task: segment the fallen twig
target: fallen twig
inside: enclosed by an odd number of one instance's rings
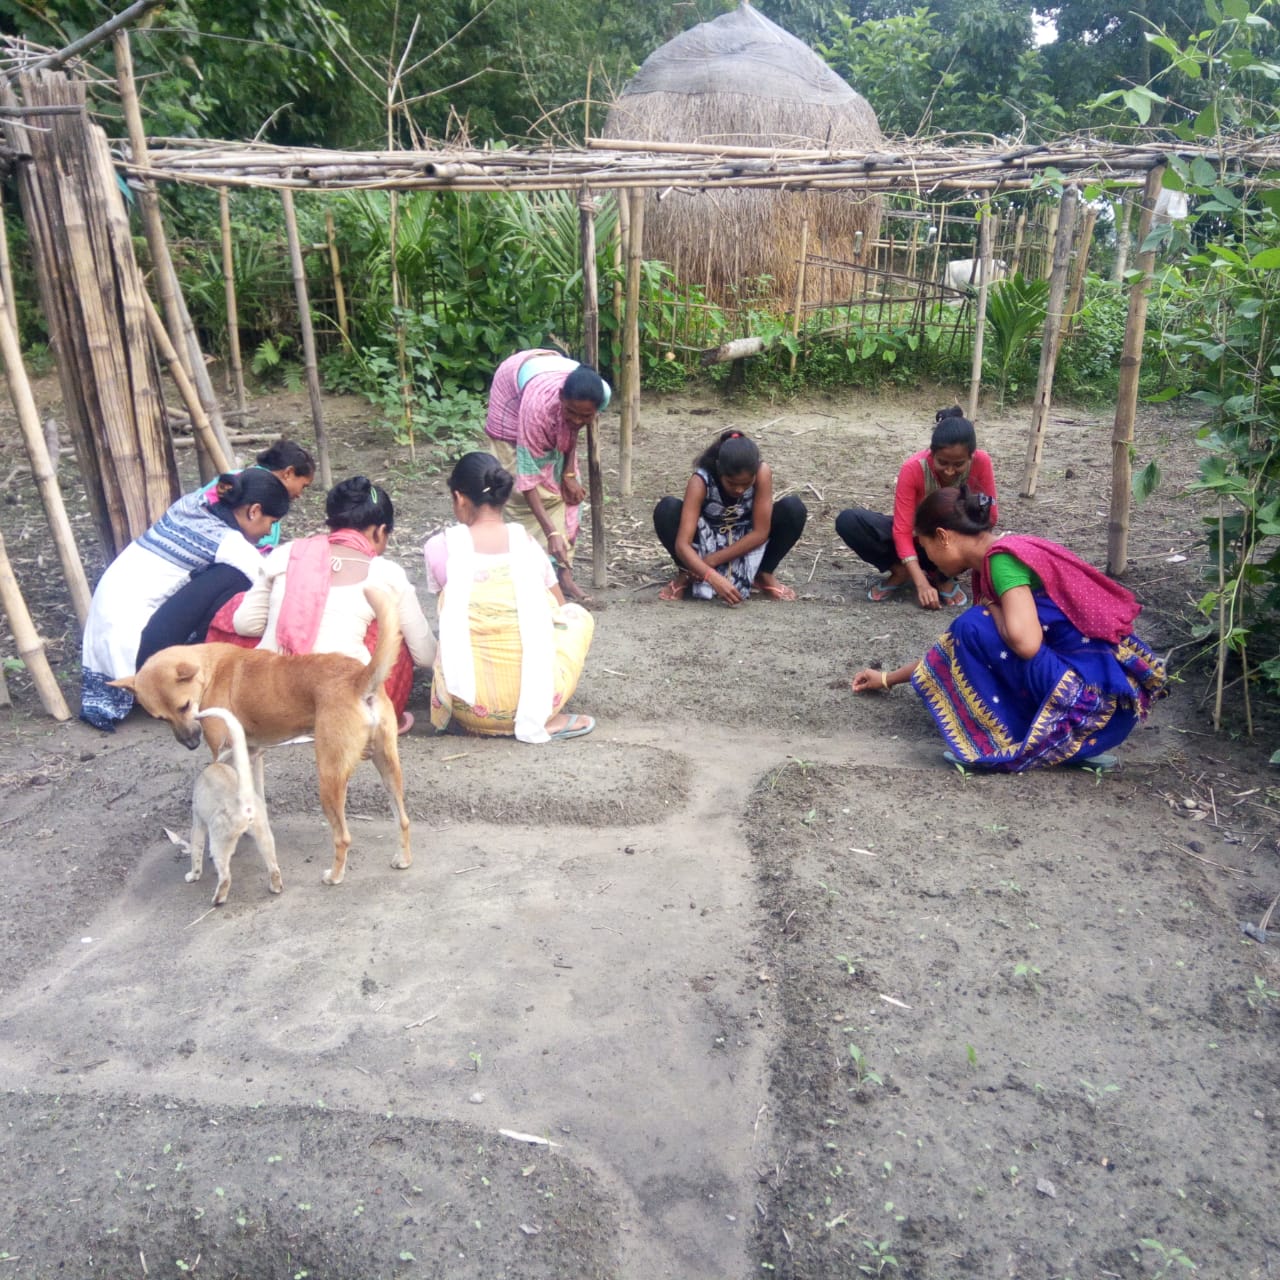
[[[423,1026],[432,1021],[440,1015],[436,1012],[421,1019],[404,1025],[404,1029],[411,1029]]]
[[[543,1137],[505,1129],[498,1129],[499,1135],[520,1142],[536,1145],[541,1145],[556,1149],[561,1145]]]
[[[1189,857],[1203,864],[1233,875],[1243,878],[1250,878],[1254,873],[1231,867],[1225,864],[1203,856],[1184,846],[1170,844],[1166,846],[1171,850]]]

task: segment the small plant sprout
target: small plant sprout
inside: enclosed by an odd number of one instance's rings
[[[1039,980],[1041,976],[1041,970],[1036,966],[1028,961],[1020,961],[1015,964],[1013,970],[1014,980],[1023,982],[1039,995],[1040,987]]]
[[[971,1044],[966,1044],[966,1055],[969,1066],[971,1070],[977,1070],[978,1064],[978,1057],[975,1047]]]
[[[1255,975],[1253,979],[1253,987],[1246,993],[1250,1008],[1255,1010],[1266,1007],[1280,999],[1280,992],[1272,988],[1263,977]]]
[[[858,1264],[858,1268],[863,1274],[878,1276],[883,1275],[887,1270],[897,1268],[898,1260],[890,1251],[890,1243],[886,1241],[875,1242],[870,1240],[864,1240],[863,1244],[871,1256],[868,1262]]]
[[[835,958],[836,962],[843,966],[847,975],[852,976],[858,972],[857,965],[861,961],[861,957],[850,957],[846,955],[837,955]]]
[[[849,1043],[849,1055],[854,1067],[858,1085],[868,1084],[883,1085],[881,1077],[871,1069],[865,1054],[861,1048],[855,1044]]]
[[[1100,1087],[1096,1086],[1088,1080],[1082,1078],[1079,1082],[1084,1091],[1090,1107],[1096,1110],[1100,1101],[1107,1096],[1120,1091],[1120,1086],[1113,1084],[1106,1084]]]
[[[1196,1265],[1181,1248],[1167,1246],[1158,1240],[1151,1238],[1144,1238],[1139,1241],[1142,1250],[1153,1252],[1158,1256],[1158,1269],[1152,1273],[1152,1280],[1159,1280],[1172,1274],[1181,1274],[1175,1268],[1185,1271],[1197,1271]],[[1139,1255],[1134,1254],[1135,1260],[1141,1261]]]
[[[473,1065],[473,1070],[477,1073],[481,1071],[482,1058],[482,1054],[479,1050],[474,1050],[469,1053],[469,1057]]]

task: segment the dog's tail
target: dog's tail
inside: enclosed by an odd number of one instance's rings
[[[399,654],[402,638],[396,607],[386,594],[374,588],[366,587],[363,593],[374,611],[378,632],[371,662],[366,669],[365,694],[372,693],[383,685],[391,673]]]
[[[256,790],[244,730],[238,718],[228,709],[211,706],[195,713],[197,718],[216,717],[224,721],[230,741],[232,761],[238,782],[238,801],[245,815],[252,816],[256,806]]]

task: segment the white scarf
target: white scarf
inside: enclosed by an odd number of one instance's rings
[[[554,691],[554,649],[552,601],[544,582],[545,555],[519,524],[505,524],[522,650],[520,691],[515,722],[515,737],[525,743],[542,743],[550,740],[545,724],[552,714]],[[476,698],[475,665],[470,632],[469,607],[477,554],[468,526],[454,524],[445,531],[448,574],[440,616],[440,663],[448,694],[471,706]]]

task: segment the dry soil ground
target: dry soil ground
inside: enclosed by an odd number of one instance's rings
[[[646,401],[633,499],[609,501],[611,580],[575,708],[597,716],[594,737],[541,748],[424,733],[425,689],[414,692],[420,728],[402,742],[418,860],[408,873],[390,870],[394,831],[371,768],[352,787],[357,843],[344,885],[320,885],[329,847],[306,748],[280,749],[267,766],[285,893],[272,898],[253,852],[240,853],[229,904],[214,913],[162,828],[184,829],[198,757],[138,713],[112,737],[41,717],[25,676],[11,677],[16,707],[0,719],[0,1070],[0,1278],[58,1277],[678,1277],[1150,1277],[1181,1274],[1239,1280],[1280,1270],[1275,1199],[1280,978],[1274,949],[1244,937],[1280,887],[1274,738],[1254,745],[1208,734],[1196,671],[1125,749],[1120,773],[966,777],[944,767],[930,722],[909,691],[854,701],[847,676],[868,660],[894,665],[923,650],[946,620],[905,602],[872,607],[831,523],[842,505],[886,502],[900,458],[926,441],[935,399],[746,404],[691,397]],[[808,532],[782,571],[802,596],[792,605],[658,604],[664,566],[648,523],[654,498],[681,491],[696,449],[728,422],[757,434],[782,486],[810,504]],[[1005,527],[1054,536],[1101,561],[1110,457],[1107,415],[1060,409],[1053,416],[1038,499],[1017,499],[1027,413],[988,413],[979,428],[996,461]],[[1202,590],[1197,512],[1177,491],[1195,470],[1191,423],[1146,416],[1139,426],[1139,455],[1160,454],[1166,487],[1136,514],[1130,583],[1147,604],[1140,629],[1157,650],[1185,644],[1188,601]],[[356,401],[331,402],[336,474],[361,470],[392,487],[401,515],[396,551],[421,582],[420,543],[448,511],[436,457],[391,447]],[[73,700],[78,644],[10,423],[0,431],[0,527]],[[308,434],[303,403],[282,396],[257,402],[259,422]],[[290,520],[305,533],[321,515],[314,496]],[[61,475],[76,504],[71,457]]]

